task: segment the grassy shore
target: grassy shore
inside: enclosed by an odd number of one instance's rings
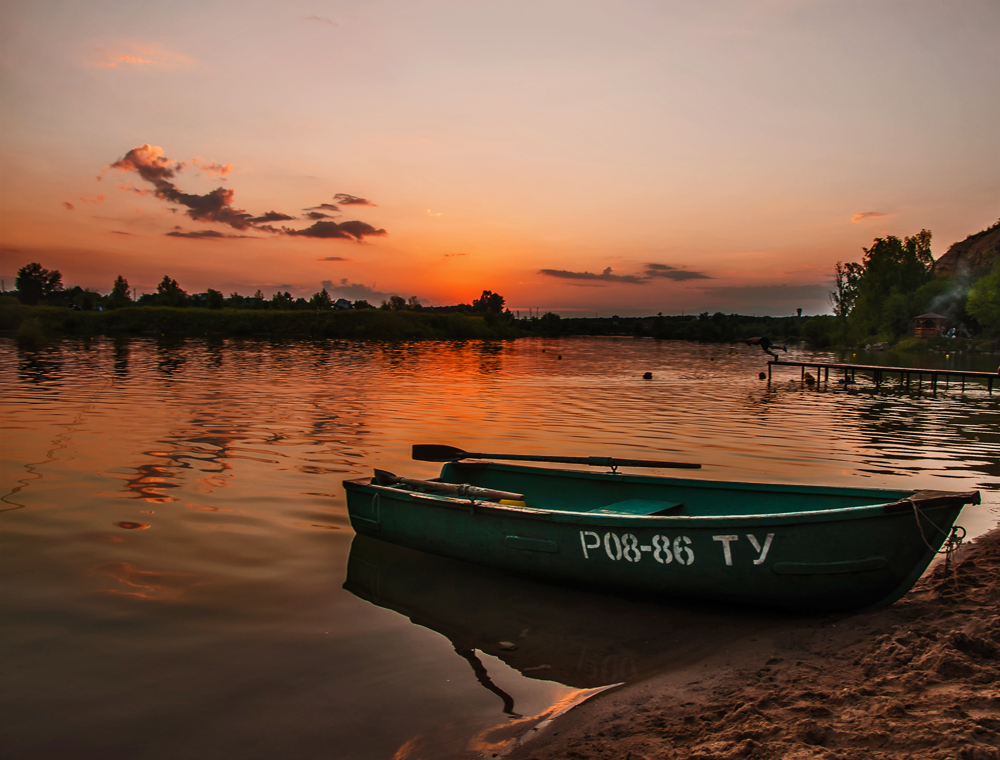
[[[491,315],[441,314],[406,311],[365,310],[353,311],[294,311],[151,307],[129,307],[105,311],[80,311],[48,306],[26,306],[11,298],[3,298],[0,304],[0,330],[13,332],[21,345],[27,348],[36,347],[55,337],[70,335],[126,335],[220,336],[247,337],[251,336],[389,340],[456,339],[505,339],[518,337],[522,334],[513,321]]]

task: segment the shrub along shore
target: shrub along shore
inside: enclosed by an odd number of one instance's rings
[[[27,348],[55,337],[66,335],[142,336],[146,335],[250,337],[254,336],[389,340],[452,339],[502,339],[518,337],[523,334],[513,322],[498,315],[438,314],[413,311],[391,311],[375,309],[340,311],[286,311],[158,307],[154,306],[130,307],[104,311],[85,311],[49,306],[26,306],[10,298],[3,298],[0,304],[0,329],[14,332],[20,344]]]
[[[614,336],[651,337],[660,340],[684,340],[707,343],[740,343],[750,337],[765,335],[778,345],[801,342],[811,345],[808,323],[817,317],[761,317],[731,314],[673,316],[562,318],[552,313],[528,319],[516,319],[512,313],[414,310],[361,309],[355,310],[277,310],[150,306],[132,306],[109,310],[81,310],[49,305],[26,305],[9,296],[0,296],[0,332],[14,336],[22,349],[36,349],[62,336],[99,336],[249,337],[369,340],[505,340],[526,337]],[[961,352],[986,352],[998,350],[994,341],[979,339],[904,339],[897,347],[910,353],[942,351]]]

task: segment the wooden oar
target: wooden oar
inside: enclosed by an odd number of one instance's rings
[[[487,459],[546,462],[603,466],[614,468],[625,466],[640,467],[697,469],[702,465],[695,463],[669,462],[637,459],[624,459],[608,457],[579,457],[522,455],[479,453],[470,453],[452,446],[427,444],[415,444],[412,448],[412,458],[421,461],[443,462],[467,459]]]
[[[375,469],[375,477],[378,485],[385,486],[400,485],[425,490],[433,490],[457,495],[466,498],[476,498],[493,501],[507,500],[524,502],[524,495],[516,493],[482,488],[470,485],[413,479],[397,476],[391,472]]]

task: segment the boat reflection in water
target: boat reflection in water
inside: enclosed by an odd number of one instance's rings
[[[732,615],[720,609],[647,603],[540,582],[402,547],[358,534],[352,543],[344,588],[366,601],[397,612],[449,639],[458,654],[470,662],[478,680],[503,700],[505,713],[516,715],[513,699],[492,682],[476,651],[492,655],[526,677],[555,682],[583,690],[638,680],[659,672],[688,667],[787,619],[780,614],[740,610],[737,626]]]

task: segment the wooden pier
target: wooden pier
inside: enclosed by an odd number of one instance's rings
[[[801,378],[804,383],[807,368],[816,368],[816,382],[829,382],[831,368],[837,374],[842,373],[846,385],[848,381],[854,381],[855,373],[859,371],[872,377],[876,387],[880,387],[887,375],[898,375],[902,386],[909,390],[911,386],[911,378],[916,377],[917,388],[922,389],[925,376],[932,391],[936,392],[939,380],[943,379],[946,388],[952,378],[960,379],[962,389],[964,392],[966,380],[984,381],[991,395],[995,381],[1000,381],[1000,373],[977,371],[892,367],[843,363],[807,362],[788,360],[773,360],[768,362],[768,382],[771,381],[773,367],[787,366],[801,368]]]

